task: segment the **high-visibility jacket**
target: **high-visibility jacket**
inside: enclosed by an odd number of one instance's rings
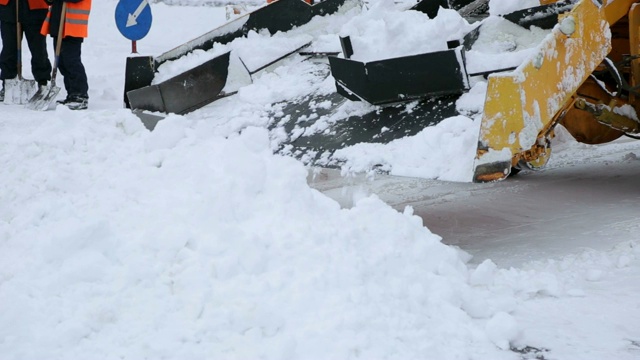
[[[46,16],[48,6],[44,0],[0,0],[0,22],[5,22],[8,24],[14,24],[18,21],[23,24],[29,24],[33,26],[41,26]],[[19,14],[16,14],[16,8],[18,4],[19,10]]]
[[[29,9],[33,10],[42,9],[46,9],[49,7],[48,6],[44,0],[28,0],[29,8]],[[9,0],[0,0],[0,5],[7,5],[9,2]]]
[[[67,2],[67,7],[63,32],[63,38],[67,36],[86,38],[88,35],[88,24],[92,0],[83,0],[76,3]],[[42,35],[49,35],[52,9],[55,4],[50,8],[41,30]],[[54,34],[50,34],[54,37],[58,35],[57,32]]]

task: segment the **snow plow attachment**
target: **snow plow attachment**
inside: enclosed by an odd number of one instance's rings
[[[147,86],[134,90],[128,91],[127,96],[132,108],[156,112],[183,114],[187,113],[226,95],[222,91],[226,83],[229,65],[229,52],[228,52],[192,69],[159,84]]]
[[[369,62],[362,62],[345,58],[329,57],[332,75],[336,80],[337,92],[352,100],[364,100],[374,105],[380,105],[437,96],[461,94],[470,88],[463,60],[464,54],[460,47],[454,49],[443,51]],[[345,56],[350,56],[351,50],[349,37],[340,38]]]
[[[538,169],[547,163],[551,151],[549,140],[554,136],[553,129],[560,123],[579,141],[593,144],[610,141],[625,134],[634,134],[640,130],[637,115],[639,94],[634,86],[639,84],[639,9],[635,1],[625,0],[602,2],[590,0],[581,0],[574,4],[571,10],[560,15],[557,24],[539,47],[537,53],[510,73],[494,74],[489,77],[474,169],[474,182],[484,182],[504,179],[515,169]]]
[[[361,143],[388,143],[401,138],[415,135],[427,127],[435,125],[443,119],[457,115],[455,104],[456,96],[447,96],[417,100],[412,102],[379,108],[375,107],[360,109],[352,112],[346,98],[336,92],[320,96],[311,95],[282,104],[282,109],[272,114],[273,122],[271,130],[282,127],[289,136],[288,140],[281,143],[278,153],[296,158],[308,165],[329,168],[339,168],[344,161],[335,156],[336,151]],[[324,131],[323,123],[330,124],[330,131]]]
[[[444,119],[457,115],[456,102],[461,95],[470,89],[469,76],[484,76],[492,71],[468,74],[465,62],[465,52],[471,49],[478,36],[478,26],[460,39],[446,42],[447,50],[366,62],[352,59],[354,52],[349,36],[341,37],[342,57],[329,56],[330,71],[336,86],[336,94],[303,97],[284,103],[282,110],[273,115],[275,128],[282,125],[289,136],[278,152],[300,158],[305,164],[326,167],[339,167],[344,160],[337,151],[359,143],[388,143],[401,138],[415,135],[427,127],[436,125]],[[473,17],[486,17],[487,0],[469,1],[425,0],[411,8],[425,13],[431,18],[435,17],[439,8],[451,8]],[[532,17],[530,12],[512,15],[512,22],[523,21],[525,17],[540,21],[554,15],[552,11],[541,15],[536,11]],[[348,100],[363,101],[361,105],[350,104]]]
[[[251,31],[267,30],[272,34],[281,31],[286,31],[309,22],[314,16],[335,13],[348,0],[326,0],[316,4],[310,4],[301,0],[278,0],[237,18],[197,38],[154,58],[149,56],[127,58],[125,80],[125,105],[133,110],[171,113],[184,114],[230,94],[222,91],[229,75],[229,53],[220,55],[194,68],[158,84],[152,84],[158,67],[167,62],[176,60],[195,50],[211,50],[215,44],[226,44],[237,38],[245,36]],[[247,76],[251,75],[251,70],[247,69]]]
[[[522,169],[540,169],[548,162],[551,152],[550,141],[554,136],[554,128],[560,124],[579,142],[597,144],[614,140],[624,135],[636,138],[640,130],[640,122],[637,114],[640,109],[640,5],[631,0],[600,1],[596,0],[571,0],[563,1],[541,0],[541,5],[504,15],[502,19],[543,35],[528,50],[526,58],[504,56],[514,63],[502,68],[495,68],[479,52],[483,45],[477,41],[497,17],[490,17],[460,39],[461,46],[452,43],[447,51],[368,62],[355,61],[350,58],[353,53],[348,37],[342,40],[344,58],[329,58],[338,93],[351,100],[361,100],[381,106],[414,99],[434,99],[445,94],[454,100],[469,89],[467,78],[482,81],[479,76],[487,79],[476,155],[473,167],[473,182],[487,182],[501,180]],[[457,11],[462,12],[481,3],[475,0]],[[514,51],[515,46],[502,51]]]

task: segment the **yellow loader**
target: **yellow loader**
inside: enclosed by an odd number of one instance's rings
[[[539,47],[537,53],[511,72],[491,74],[489,78],[474,169],[474,182],[500,181],[519,169],[539,169],[547,163],[551,154],[550,141],[558,124],[563,125],[577,141],[589,144],[599,144],[613,141],[624,135],[635,137],[640,131],[640,125],[637,114],[640,108],[640,1],[624,0],[580,0],[567,12],[559,15],[557,24]],[[542,0],[543,5],[557,2]]]

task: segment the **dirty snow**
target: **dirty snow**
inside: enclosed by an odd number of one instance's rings
[[[640,309],[636,300],[640,294],[640,239],[634,231],[628,240],[607,251],[583,251],[559,260],[543,260],[504,270],[489,260],[472,266],[468,253],[442,243],[408,207],[399,213],[374,195],[360,196],[349,209],[307,185],[307,169],[295,159],[273,155],[273,140],[265,129],[271,103],[315,90],[327,91],[333,83],[328,79],[315,84],[314,65],[295,57],[271,71],[259,75],[236,95],[188,116],[169,116],[151,133],[122,104],[124,62],[131,46],[117,31],[112,17],[116,0],[94,1],[89,38],[82,53],[90,81],[90,110],[76,113],[61,106],[47,112],[32,112],[18,106],[0,105],[0,309],[0,359],[61,359],[220,358],[327,359],[517,359],[543,357],[549,359],[636,359],[640,350]],[[473,134],[477,128],[484,83],[476,80],[473,90],[457,104],[468,115],[451,118],[410,138],[376,150],[359,150],[362,163],[384,155],[393,168],[406,174],[463,181],[469,176],[469,156],[475,149]],[[216,27],[224,21],[224,9],[207,7],[190,8],[153,4],[154,28],[137,46],[143,54],[157,55]],[[322,19],[325,40],[340,32],[347,19],[342,15]],[[629,148],[629,160],[640,156],[640,147]],[[178,15],[190,26],[172,27]],[[419,155],[429,146],[430,156]]]

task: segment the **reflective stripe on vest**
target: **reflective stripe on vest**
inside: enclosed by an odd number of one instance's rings
[[[82,37],[85,38],[88,36],[88,23],[91,5],[91,0],[85,0],[78,3],[67,3],[67,11],[64,32],[64,36]]]
[[[65,18],[65,22],[63,32],[63,37],[69,36],[86,38],[88,35],[88,23],[91,5],[91,0],[84,0],[78,3],[67,3],[67,10]],[[50,10],[42,26],[41,33],[45,35],[49,35],[49,23],[51,15],[51,10]],[[57,34],[52,34],[53,36],[57,36]]]
[[[40,33],[43,35],[49,35],[49,30],[50,22],[49,24],[51,14],[51,10],[49,10],[43,23]]]

